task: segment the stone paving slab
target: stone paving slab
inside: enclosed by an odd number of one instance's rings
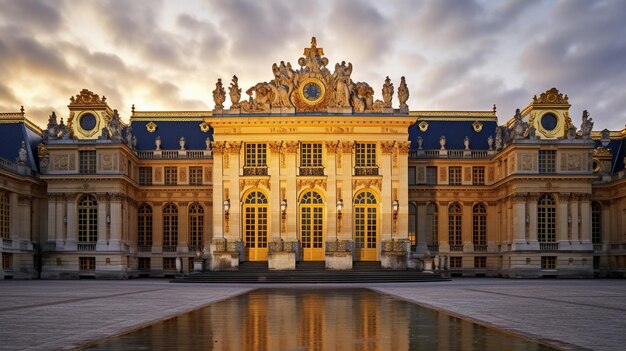
[[[626,280],[515,280],[493,279],[458,279],[447,283],[430,283],[419,287],[407,286],[373,287],[377,291],[397,296],[407,300],[482,324],[534,339],[568,350],[626,350]]]
[[[0,281],[0,350],[44,350],[69,349],[141,328],[148,325],[257,288],[296,288],[300,289],[329,287],[338,288],[369,288],[486,325],[545,342],[566,350],[626,350],[626,280],[514,280],[481,278],[477,279],[457,279],[448,282],[373,284],[244,284],[172,284],[165,280],[87,281]]]

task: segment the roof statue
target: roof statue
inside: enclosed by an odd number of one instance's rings
[[[582,116],[581,130],[581,134],[584,139],[588,139],[590,138],[594,123],[590,117],[588,111],[584,109]]]
[[[74,97],[70,97],[70,106],[79,105],[106,105],[106,98],[104,95],[101,99],[98,94],[95,94],[87,89],[82,89],[79,94]]]
[[[400,84],[398,90],[398,97],[401,111],[407,111],[408,113],[408,106],[406,103],[409,97],[409,91],[406,82],[404,75],[403,77],[402,75]]]
[[[542,92],[538,98],[536,95],[533,98],[533,104],[569,104],[568,100],[568,96],[560,93],[558,89],[554,87],[543,93]]]
[[[236,75],[234,75],[232,79],[231,84],[229,87],[229,94],[231,101],[231,108],[237,108],[239,107],[239,103],[241,96],[241,88],[239,88],[238,83],[238,79]]]
[[[268,82],[260,82],[245,90],[249,98],[239,102],[241,94],[238,84],[238,80],[235,75],[228,92],[231,98],[231,108],[220,112],[225,114],[270,113],[322,112],[347,114],[358,113],[394,113],[392,106],[392,99],[394,91],[393,85],[388,76],[382,89],[383,99],[374,101],[374,89],[366,82],[354,82],[351,78],[353,67],[351,63],[343,61],[335,64],[333,73],[327,68],[329,61],[324,55],[324,49],[317,47],[317,39],[313,37],[309,48],[304,49],[303,56],[298,59],[299,69],[294,69],[290,62],[281,61],[272,65],[273,79]],[[406,102],[408,98],[408,90],[404,81],[398,91],[402,109],[398,113],[408,113]],[[216,111],[222,109],[224,93],[219,79],[213,94],[216,105]]]
[[[223,109],[223,104],[225,100],[225,91],[220,77],[216,83],[216,87],[214,91],[213,89],[213,97],[215,104],[215,110],[219,110]]]

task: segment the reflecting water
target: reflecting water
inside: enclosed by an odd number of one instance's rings
[[[96,350],[358,350],[550,350],[547,347],[489,329],[365,289],[323,289],[315,290],[293,289],[269,289],[259,290],[223,301],[178,317],[102,343],[89,349]]]

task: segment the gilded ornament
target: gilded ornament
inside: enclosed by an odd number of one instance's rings
[[[481,122],[477,121],[475,121],[472,125],[474,131],[478,133],[482,131],[483,127],[483,124]]]
[[[151,133],[155,132],[157,128],[157,124],[154,123],[154,122],[150,122],[146,124],[146,130],[150,133]]]
[[[209,126],[206,122],[203,122],[199,124],[200,130],[205,133],[209,131],[210,127]]]
[[[425,121],[423,121],[418,124],[419,131],[426,132],[428,130],[429,124]]]

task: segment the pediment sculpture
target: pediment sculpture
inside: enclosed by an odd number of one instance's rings
[[[351,78],[353,67],[351,63],[343,61],[335,64],[333,73],[327,68],[329,61],[324,55],[323,49],[317,47],[316,37],[312,37],[310,48],[304,48],[303,56],[298,59],[299,69],[294,69],[290,62],[281,61],[272,65],[273,79],[268,82],[259,82],[245,91],[249,98],[239,101],[242,93],[235,75],[228,92],[231,98],[231,108],[222,110],[225,95],[220,78],[213,93],[216,108],[214,114],[278,113],[317,112],[350,114],[355,113],[408,113],[406,102],[408,98],[408,89],[403,76],[398,91],[400,110],[394,110],[392,106],[392,99],[394,92],[394,88],[389,77],[385,79],[382,90],[383,100],[374,100],[374,90],[367,82],[354,82]]]

